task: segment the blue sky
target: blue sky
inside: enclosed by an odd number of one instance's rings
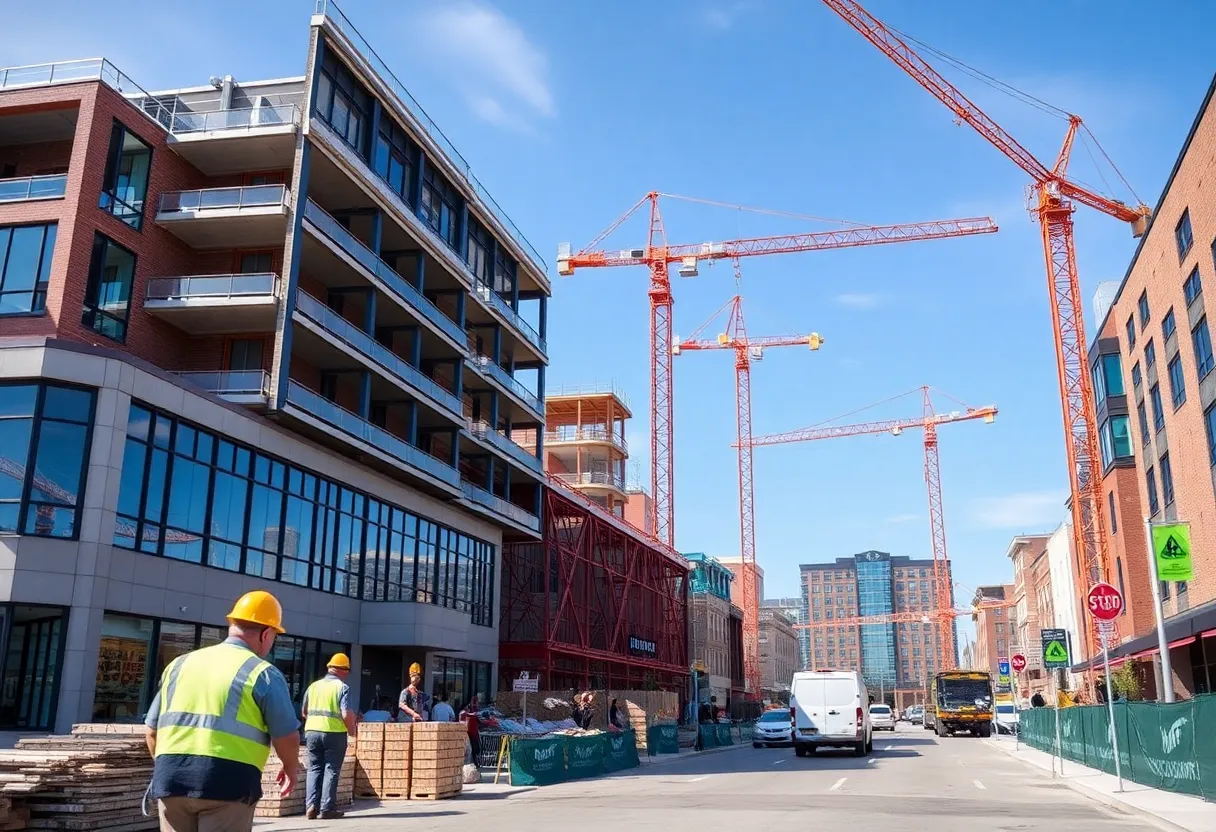
[[[479,176],[551,264],[557,242],[586,243],[649,189],[873,224],[990,215],[1002,226],[1000,234],[977,238],[753,259],[742,264],[747,321],[753,335],[817,331],[828,339],[822,351],[774,350],[753,371],[754,424],[758,434],[793,429],[927,383],[971,404],[996,404],[1002,412],[994,426],[968,422],[941,430],[941,459],[949,545],[957,579],[968,587],[1012,577],[1004,552],[1013,534],[1051,529],[1064,517],[1067,480],[1039,231],[1022,208],[1026,177],[823,6],[799,0],[577,3],[548,0],[425,3],[347,0],[344,9],[462,151]],[[1210,39],[1216,11],[1200,5],[1032,1],[1016,4],[872,0],[874,14],[1000,79],[1083,116],[1141,197],[1154,204],[1211,78]],[[8,10],[0,65],[105,55],[147,89],[200,84],[216,73],[251,79],[302,74],[311,0],[175,4],[129,1],[117,16],[112,6],[45,0]],[[770,595],[796,593],[799,564],[875,548],[917,557],[930,554],[920,437],[910,432],[899,438],[883,436],[757,449],[757,549]],[[556,278],[549,324],[550,384],[613,381],[629,394],[636,416],[629,437],[647,483],[648,312],[644,269],[611,269]],[[701,353],[676,359],[677,545],[684,550],[730,555],[738,550],[732,362],[728,353]],[[671,242],[694,242],[827,226],[669,202],[665,215]],[[1082,208],[1077,215],[1078,260],[1087,299],[1100,280],[1121,279],[1134,245],[1126,226]],[[954,73],[948,75],[1043,160],[1055,158],[1064,124]],[[728,264],[676,284],[675,330],[689,334],[734,291]],[[1072,170],[1085,181],[1115,180],[1078,145]],[[644,225],[627,224],[610,240],[613,247],[641,245]],[[916,399],[872,413],[876,418],[918,413]]]

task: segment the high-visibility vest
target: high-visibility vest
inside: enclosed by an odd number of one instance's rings
[[[346,733],[346,725],[342,715],[340,701],[344,682],[340,679],[326,677],[311,684],[307,691],[305,700],[307,712],[304,728],[306,732],[310,731],[330,733]]]
[[[217,758],[250,765],[262,771],[268,759],[271,742],[267,723],[253,696],[254,686],[261,675],[273,665],[243,647],[222,643],[178,657],[166,669],[162,678],[160,709],[156,730],[156,758],[165,755],[190,755]]]

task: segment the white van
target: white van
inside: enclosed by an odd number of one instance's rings
[[[852,747],[856,756],[867,756],[872,750],[873,735],[869,714],[869,697],[867,688],[858,671],[800,671],[793,675],[791,694],[791,716],[793,723],[793,741],[796,755],[803,758],[821,746]]]

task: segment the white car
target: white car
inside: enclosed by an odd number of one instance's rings
[[[822,747],[849,747],[858,757],[870,754],[873,747],[873,733],[868,710],[869,694],[859,671],[830,670],[826,671],[800,671],[794,674],[791,693],[791,712],[794,719],[793,743],[797,757],[804,757]]]
[[[998,703],[995,707],[995,721],[998,734],[1001,733],[1011,734],[1016,733],[1020,724],[1020,716],[1015,706],[1011,703]]]
[[[896,727],[896,720],[895,715],[890,707],[884,704],[870,704],[869,711],[870,722],[873,730],[886,730],[895,731]]]
[[[792,717],[789,709],[784,708],[766,711],[755,723],[753,731],[753,744],[755,748],[778,746],[787,746],[792,744]]]

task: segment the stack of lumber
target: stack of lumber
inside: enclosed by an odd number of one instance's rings
[[[29,812],[28,808],[14,805],[11,797],[0,797],[0,830],[22,830],[28,828]]]
[[[400,799],[409,797],[411,771],[411,749],[414,725],[409,723],[360,723],[358,727],[354,792],[356,796],[380,799]]]
[[[468,734],[464,724],[427,722],[414,724],[411,754],[411,775],[409,793],[410,799],[443,799],[453,797],[460,793],[463,787],[462,771]]]
[[[272,752],[263,773],[262,780],[263,797],[256,806],[255,817],[277,818],[303,814],[305,810],[308,764],[307,748],[301,747],[296,788],[287,798],[279,797],[280,788],[277,779],[282,767],[279,758]],[[340,771],[337,797],[338,807],[344,807],[353,803],[355,787],[355,750],[353,744],[349,748]]]
[[[74,725],[72,735],[21,739],[14,749],[0,752],[0,797],[12,801],[0,829],[30,829],[124,832],[157,828],[157,818],[142,815],[141,803],[152,772],[152,762],[145,747],[142,725]]]

